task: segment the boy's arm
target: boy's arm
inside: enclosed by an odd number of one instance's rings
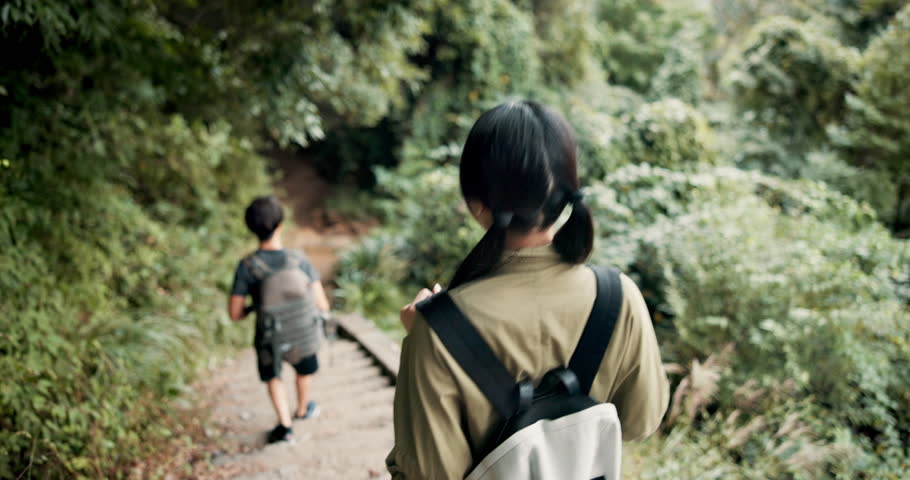
[[[323,286],[320,281],[316,280],[311,283],[315,302],[317,307],[324,312],[329,312],[330,308],[330,304]]]
[[[228,310],[230,318],[234,321],[241,320],[252,310],[244,307],[246,299],[246,295],[235,295],[231,294],[229,298]]]
[[[241,261],[236,269],[228,303],[228,309],[229,317],[234,321],[240,321],[253,310],[253,306],[245,307],[246,298],[249,293],[249,287],[253,280],[252,276],[246,267],[244,261]]]

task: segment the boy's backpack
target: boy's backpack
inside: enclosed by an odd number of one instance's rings
[[[311,288],[311,278],[299,267],[305,258],[299,252],[287,251],[284,264],[279,269],[273,269],[260,257],[254,252],[243,260],[253,276],[260,281],[260,302],[257,307],[256,340],[257,345],[274,347],[279,352],[295,348],[301,357],[309,356],[318,352],[323,337],[322,314],[315,304]]]
[[[621,461],[621,431],[619,419],[614,405],[597,401],[589,397],[589,392],[611,338],[622,302],[621,283],[618,270],[595,267],[597,295],[593,308],[578,344],[567,368],[557,368],[548,372],[536,387],[528,378],[517,383],[476,329],[454,303],[447,293],[443,292],[417,305],[418,309],[454,358],[483,392],[502,419],[490,437],[490,443],[472,453],[475,464],[467,480],[522,479],[610,480],[619,478]]]

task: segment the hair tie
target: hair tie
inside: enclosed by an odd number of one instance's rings
[[[582,202],[584,197],[584,193],[579,189],[574,191],[567,194],[569,203],[576,205]]]
[[[508,228],[514,216],[514,212],[510,212],[494,212],[493,217],[493,225],[498,228],[503,229]]]

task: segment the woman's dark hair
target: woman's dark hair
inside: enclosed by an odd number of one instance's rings
[[[554,111],[538,103],[527,101],[517,101],[500,105],[482,114],[470,131],[463,150],[460,167],[460,184],[465,201],[478,201],[493,213],[493,225],[462,262],[451,281],[450,289],[489,274],[498,264],[504,252],[508,232],[523,233],[553,225],[569,203],[573,204],[571,216],[554,238],[553,246],[565,263],[576,264],[584,263],[592,251],[594,231],[590,211],[582,202],[577,174],[577,147],[573,132],[563,117]]]
[[[247,226],[261,241],[265,241],[272,237],[276,228],[280,225],[283,220],[283,210],[278,200],[273,196],[261,196],[254,199],[245,211],[245,221]]]

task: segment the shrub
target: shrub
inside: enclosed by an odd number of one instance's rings
[[[410,302],[419,290],[407,289],[408,265],[401,257],[406,245],[401,239],[388,233],[372,235],[359,245],[341,255],[334,281],[338,286],[335,295],[340,302],[339,307],[347,311],[356,311],[370,319],[387,332],[401,332],[397,314],[400,308]]]
[[[619,143],[627,128],[621,118],[635,112],[643,102],[641,96],[626,88],[613,86],[602,82],[588,82],[557,98],[544,98],[545,102],[554,104],[564,115],[575,131],[578,144],[578,171],[583,183],[601,179],[627,162],[626,158]]]
[[[895,240],[878,224],[870,209],[815,182],[782,180],[732,169],[716,169],[689,174],[642,166],[628,166],[611,175],[606,184],[592,186],[589,198],[601,233],[596,262],[617,264],[636,278],[653,312],[665,359],[686,365],[709,358],[733,344],[729,357],[705,377],[704,368],[694,364],[688,375],[702,375],[680,384],[673,405],[691,404],[676,422],[664,449],[675,443],[692,456],[713,452],[693,467],[677,461],[676,456],[662,457],[652,472],[695,478],[713,472],[721,477],[735,464],[741,477],[762,476],[778,478],[818,478],[834,472],[849,476],[872,471],[871,476],[895,474],[909,458],[904,446],[910,436],[906,371],[887,366],[910,363],[910,335],[903,272],[910,259],[907,242]],[[743,400],[770,396],[778,396],[774,401]],[[793,430],[799,421],[799,436],[779,432]],[[683,428],[687,439],[677,436],[676,429]]]
[[[709,22],[707,16],[695,2],[674,2],[619,0],[598,1],[598,28],[601,32],[596,52],[611,83],[627,87],[643,94],[652,91],[658,96],[664,88],[680,88],[691,91],[696,88],[687,77],[684,84],[673,86],[666,82],[685,63],[694,58],[674,44],[683,41],[687,42],[686,47],[698,51],[703,49]],[[695,65],[687,65],[681,70],[698,69]],[[656,77],[664,77],[655,85],[651,85]]]
[[[662,62],[651,79],[648,94],[649,98],[653,100],[670,97],[679,99],[690,104],[696,104],[702,100],[706,73],[704,66],[703,52],[698,49],[698,40],[693,37],[697,32],[684,31],[677,34],[665,54]]]
[[[247,330],[231,326],[220,309],[241,238],[247,238],[240,217],[245,202],[268,187],[262,162],[249,143],[234,137],[225,125],[190,125],[180,117],[145,122],[125,113],[111,116],[83,141],[69,144],[70,151],[39,150],[12,160],[0,183],[0,247],[4,252],[0,267],[11,274],[0,277],[0,308],[7,313],[0,338],[0,373],[6,380],[0,394],[0,476],[13,478],[25,471],[41,471],[50,478],[122,476],[127,465],[172,434],[159,419],[173,413],[173,399],[182,394],[197,368],[216,355],[217,346],[248,342]],[[97,138],[113,138],[117,142],[99,143]]]
[[[548,84],[558,88],[566,88],[603,75],[602,69],[594,54],[595,47],[600,38],[595,19],[597,14],[596,2],[573,0],[554,0],[546,2],[532,2],[536,33],[539,38],[537,46],[543,80]]]
[[[677,99],[672,98],[642,105],[633,115],[622,119],[627,122],[625,134],[616,141],[630,163],[644,163],[674,169],[690,168],[699,163],[715,163],[716,157],[713,148],[713,134],[704,117],[699,111]]]
[[[907,121],[907,112],[910,107],[910,89],[907,85],[905,73],[910,66],[905,52],[910,39],[910,6],[905,6],[896,16],[887,29],[870,43],[861,60],[858,79],[853,87],[854,92],[846,97],[847,112],[843,127],[831,127],[829,133],[833,141],[843,148],[852,163],[862,168],[880,169],[893,177],[902,190],[893,208],[899,224],[910,224],[910,207],[906,191],[910,181],[910,168],[907,159],[910,155],[910,125]]]
[[[406,240],[399,253],[409,266],[406,283],[423,287],[430,286],[437,282],[445,285],[459,263],[482,236],[481,227],[471,217],[463,200],[458,185],[457,171],[453,168],[431,170],[411,179],[397,176],[385,172],[380,176],[382,188],[395,199],[384,216],[396,227],[395,233]]]
[[[819,13],[834,20],[838,27],[838,34],[848,44],[863,47],[886,27],[888,23],[901,8],[907,4],[907,0],[843,0],[835,2],[831,2],[824,0],[812,0],[805,5]]]
[[[860,202],[866,202],[876,211],[880,220],[889,224],[895,220],[895,209],[898,204],[898,186],[893,177],[883,170],[867,168],[860,168],[849,164],[840,156],[833,152],[823,152],[810,152],[800,174],[804,178],[820,181]]]
[[[891,239],[884,229],[873,227],[848,235],[840,227],[805,216],[782,216],[765,203],[745,198],[736,203],[702,210],[663,229],[671,233],[656,250],[666,256],[657,260],[667,274],[668,296],[680,342],[701,359],[731,342],[735,344],[729,370],[720,379],[719,407],[731,412],[736,405],[734,391],[751,380],[761,386],[792,379],[793,398],[810,396],[814,414],[806,418],[811,437],[826,445],[846,441],[862,462],[872,462],[874,469],[885,468],[875,448],[885,449],[906,460],[904,448],[910,432],[904,406],[907,400],[906,373],[887,366],[910,362],[908,316],[891,281],[893,265],[904,264],[909,260],[905,246]],[[849,468],[857,458],[841,456],[842,448],[831,448],[818,454],[816,471]],[[792,414],[763,406],[747,412],[751,417]],[[849,440],[836,438],[845,426],[851,432]]]
[[[850,86],[851,76],[859,53],[842,45],[815,26],[786,17],[771,17],[755,26],[740,47],[729,52],[721,65],[724,81],[735,104],[756,123],[765,126],[795,146],[813,145],[824,139],[825,126],[841,120],[845,109],[844,97]]]

